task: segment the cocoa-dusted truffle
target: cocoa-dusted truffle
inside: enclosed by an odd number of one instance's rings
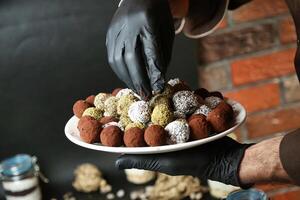
[[[176,93],[175,93],[172,99],[173,101],[174,106],[175,110],[181,111],[182,112],[186,114],[190,114],[194,112],[197,108],[199,106],[198,101],[196,97],[193,93],[194,92],[188,91],[180,91]]]
[[[86,101],[82,100],[78,100],[78,102],[77,100],[73,106],[73,112],[76,117],[81,118],[83,114],[86,109],[92,106],[91,104],[90,104]]]
[[[197,109],[193,114],[202,114],[206,116],[208,116],[208,113],[212,111],[213,110],[206,105],[204,104],[202,105],[198,108]]]
[[[116,96],[112,96],[108,98],[107,98],[104,103],[104,107],[105,113],[104,111],[104,116],[111,116],[116,117],[118,116],[117,112],[117,108],[118,98],[114,97]]]
[[[95,95],[91,95],[86,98],[86,102],[87,102],[92,105],[94,106],[94,103]]]
[[[188,125],[186,121],[184,120],[175,120],[167,125],[165,128],[165,129],[167,133],[167,143],[170,144],[174,144],[187,142],[189,140],[190,130]]]
[[[190,138],[193,140],[197,140],[202,139],[208,137],[209,129],[209,124],[204,115],[200,114],[201,115],[198,115],[191,120],[190,120],[188,124],[189,124],[190,130]]]
[[[97,120],[98,120],[103,117],[103,113],[102,110],[99,109],[94,107],[89,107],[91,108],[88,108],[84,111],[82,116],[90,116]]]
[[[158,146],[165,145],[166,143],[166,133],[163,127],[158,125],[151,125],[145,130],[144,137],[146,143],[150,146]]]
[[[231,127],[234,116],[233,110],[231,106],[232,105],[230,105],[224,101],[222,101],[219,105],[208,114],[207,119],[210,123],[214,131],[218,133],[226,130]]]
[[[209,108],[213,109],[217,107],[222,101],[222,99],[218,97],[211,96],[206,98],[205,99],[205,103]]]
[[[124,88],[116,88],[112,91],[112,95],[115,96],[119,93],[118,92],[122,90]]]
[[[133,122],[135,123],[130,123],[125,127],[125,131],[130,130],[128,129],[136,127],[141,129],[145,129],[145,125],[141,123],[137,122]]]
[[[132,103],[136,102],[138,99],[132,94],[129,94],[121,96],[118,102],[117,107],[117,112],[119,115],[128,116],[128,110]],[[122,91],[124,90],[121,90],[118,94]]]
[[[212,91],[214,92],[210,92],[209,96],[220,97],[218,98],[224,99],[224,98],[221,92],[217,91]]]
[[[103,112],[105,107],[105,105],[104,104],[105,100],[111,96],[111,94],[103,93],[99,93],[99,94],[95,96],[94,103],[95,107],[102,110]]]
[[[196,118],[200,117],[201,114],[194,114],[190,116],[187,121],[188,121],[188,123],[192,120]]]
[[[80,133],[80,137],[84,142],[89,143],[94,143],[99,141],[99,136],[102,129],[101,127],[101,123],[100,123],[96,120],[94,118],[87,116],[85,116],[81,118],[78,123],[78,128]]]
[[[209,91],[204,88],[200,88],[198,89],[197,89],[193,92],[196,94],[200,96],[204,99],[207,97],[211,96],[210,95]]]
[[[165,126],[172,121],[173,118],[173,114],[171,110],[168,105],[162,104],[158,104],[160,105],[155,106],[152,113],[151,117],[151,121],[155,124],[159,125],[164,127]]]
[[[105,116],[107,117],[103,117],[98,121],[103,124],[103,125],[108,123],[111,122],[118,122],[118,119],[114,117],[110,116]]]
[[[132,103],[128,110],[128,115],[133,122],[143,123],[143,124],[147,123],[150,119],[151,115],[151,112],[149,104],[145,101],[138,101],[133,103]]]
[[[134,127],[135,128],[131,128],[126,131],[125,131],[123,139],[124,139],[124,144],[128,147],[142,147],[146,146],[146,144],[144,140],[144,133],[142,129]]]
[[[100,137],[101,143],[106,146],[115,147],[121,146],[123,142],[122,143],[123,139],[122,140],[123,135],[122,132],[120,128],[116,126],[109,126],[105,128],[101,131]]]

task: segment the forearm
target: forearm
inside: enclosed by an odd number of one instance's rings
[[[286,172],[283,168],[280,158],[280,144],[283,137],[278,137],[263,141],[248,148],[245,152],[244,157],[240,165],[239,174],[240,181],[242,184],[246,184],[266,182],[270,182],[274,181],[277,182],[284,182],[288,183],[292,181],[291,180]]]

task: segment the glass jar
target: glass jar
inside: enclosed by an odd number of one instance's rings
[[[230,194],[229,195],[226,200],[266,200],[268,199],[266,194],[262,191],[255,189],[247,189],[249,190],[244,190],[236,191]]]
[[[39,184],[39,178],[40,174],[39,167],[36,162],[37,162],[36,157],[32,157],[26,154],[19,154],[4,160],[0,164],[0,177],[5,194],[7,200],[41,200],[42,198],[41,192]]]

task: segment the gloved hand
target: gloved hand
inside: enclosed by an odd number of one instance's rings
[[[181,151],[161,154],[145,155],[123,155],[116,160],[116,167],[119,169],[128,169],[132,168],[156,171],[172,175],[191,175],[200,178],[201,180],[205,180],[209,179],[222,182],[228,184],[244,187],[248,187],[240,184],[238,174],[239,166],[245,151],[251,144],[241,144],[228,137],[225,137],[214,142],[193,148]]]
[[[139,93],[144,100],[152,95],[152,90],[155,92],[160,92],[164,86],[164,78],[171,56],[174,37],[174,27],[171,12],[169,7],[168,0],[124,0],[114,15],[106,36],[106,43],[109,63],[113,70],[122,81],[126,83],[128,87]]]

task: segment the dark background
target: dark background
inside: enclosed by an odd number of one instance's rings
[[[73,170],[79,163],[90,162],[99,166],[115,189],[133,187],[126,182],[124,174],[114,169],[114,160],[118,155],[98,152],[85,149],[77,146],[66,139],[63,132],[65,123],[72,115],[72,105],[76,100],[101,91],[109,92],[116,87],[125,86],[116,77],[107,64],[105,41],[105,34],[111,18],[119,1],[80,0],[0,0],[0,128],[1,132],[0,147],[0,160],[19,153],[27,153],[38,157],[42,170],[49,178],[51,182],[43,188],[45,200],[51,197],[60,197],[64,193],[72,190],[71,184],[73,177]],[[177,36],[175,43],[173,58],[169,70],[168,77],[179,77],[189,82],[191,86],[197,87],[196,61],[193,41],[187,39],[182,36]],[[0,197],[4,195],[0,192]]]

